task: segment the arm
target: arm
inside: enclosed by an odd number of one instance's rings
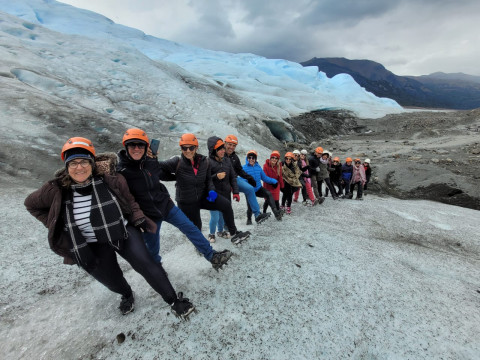
[[[269,184],[276,184],[278,181],[275,179],[268,177],[262,169],[260,169],[260,174],[261,180]]]
[[[54,199],[58,192],[58,189],[55,189],[51,182],[47,182],[39,189],[32,193],[25,199],[24,204],[28,212],[38,220],[46,227],[48,227],[48,215]]]

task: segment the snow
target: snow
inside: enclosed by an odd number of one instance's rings
[[[219,239],[213,246],[217,249],[230,248],[235,254],[225,269],[215,272],[210,265],[176,229],[168,224],[162,226],[161,250],[165,268],[176,290],[183,291],[199,309],[189,322],[183,322],[171,315],[167,305],[127,263],[121,260],[121,265],[136,294],[136,310],[124,317],[118,310],[119,296],[109,291],[78,268],[61,264],[61,259],[48,248],[46,230],[23,209],[22,202],[31,188],[11,192],[1,192],[5,217],[0,218],[2,258],[0,280],[2,357],[7,359],[60,359],[89,358],[108,359],[157,358],[210,359],[214,358],[237,359],[381,358],[386,359],[477,359],[480,350],[479,267],[478,211],[425,201],[407,201],[368,195],[364,201],[327,199],[323,205],[311,208],[294,203],[293,214],[278,222],[272,218],[260,225],[245,227],[245,203],[234,204],[237,226],[252,231],[251,239],[239,246],[232,245],[229,240]],[[208,228],[209,212],[203,211],[204,228]],[[127,337],[122,344],[115,339],[121,332]]]
[[[244,199],[234,207],[238,228],[253,231],[250,240],[237,247],[220,238],[213,247],[236,252],[229,265],[217,273],[180,233],[166,223],[162,228],[161,250],[167,272],[176,290],[184,292],[199,309],[187,323],[173,317],[159,296],[121,259],[121,265],[136,294],[136,311],[123,317],[117,309],[119,298],[76,267],[66,266],[48,247],[46,229],[24,210],[23,199],[35,188],[23,185],[26,178],[39,187],[60,163],[58,154],[64,141],[72,135],[94,136],[98,150],[117,151],[123,130],[134,125],[161,139],[160,152],[163,159],[177,152],[179,133],[197,132],[203,152],[207,136],[238,133],[240,158],[250,149],[257,149],[262,162],[274,138],[262,120],[277,121],[275,128],[289,130],[283,118],[309,110],[325,108],[351,110],[364,117],[377,117],[387,113],[403,111],[394,101],[377,98],[361,89],[347,74],[330,79],[316,69],[279,59],[267,59],[251,54],[230,54],[205,50],[152,37],[115,23],[101,16],[49,0],[0,1],[0,117],[2,150],[0,154],[0,249],[0,330],[2,359],[135,359],[309,359],[313,358],[464,359],[480,358],[480,320],[478,211],[424,201],[405,201],[368,195],[364,202],[327,200],[320,207],[308,208],[294,203],[293,214],[280,222],[271,219],[259,226],[246,227]],[[121,345],[116,339],[122,332],[127,337]],[[202,213],[205,230],[209,217],[206,211]]]

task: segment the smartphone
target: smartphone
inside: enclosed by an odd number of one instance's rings
[[[160,141],[156,139],[151,139],[150,144],[150,148],[153,154],[153,155],[157,155]]]

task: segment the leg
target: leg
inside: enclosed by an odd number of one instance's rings
[[[257,199],[256,200],[255,190],[246,180],[240,177],[237,177],[237,184],[239,188],[239,191],[244,193],[251,210],[255,216],[255,217],[259,215],[260,213],[260,208]]]
[[[334,188],[333,187],[329,178],[325,178],[327,179],[324,179],[326,190],[330,190],[331,193],[333,198],[336,198],[337,196]]]
[[[210,213],[209,232],[209,234],[213,234],[214,236],[219,220],[219,214],[221,214],[217,211],[215,211],[211,210]]]
[[[161,257],[159,253],[160,249],[160,233],[162,221],[158,221],[156,224],[157,226],[157,230],[155,234],[147,232],[143,232],[142,235],[147,249],[150,254],[156,263],[161,263]]]
[[[200,204],[202,209],[213,210],[217,210],[222,212],[224,219],[225,223],[226,223],[231,235],[237,234],[237,230],[234,219],[234,215],[232,207],[230,201],[221,195],[218,195],[217,199],[213,203],[209,202],[205,199],[202,199]]]
[[[210,261],[214,253],[213,249],[208,240],[204,237],[202,233],[188,218],[178,207],[174,206],[170,211],[165,219],[165,221],[173,225],[179,229],[182,233],[186,235],[199,252],[203,254],[206,259]]]
[[[317,177],[316,175],[312,175],[311,178],[311,183],[313,190],[314,194],[317,199],[321,197],[319,193],[318,186]]]
[[[201,231],[202,227],[202,223],[200,215],[200,205],[196,203],[192,204],[177,203],[178,207],[190,220],[195,226],[197,226],[200,231]]]
[[[311,184],[307,182],[306,185],[306,191],[312,203],[315,201],[315,198]]]
[[[113,248],[107,244],[93,243],[88,245],[97,258],[98,260],[98,264],[96,268],[88,273],[89,274],[113,292],[128,297],[132,294],[132,289],[125,279],[117,261],[116,254]],[[153,263],[153,259],[145,248],[149,261]],[[141,238],[138,240],[145,246]]]
[[[138,230],[131,226],[127,226],[129,237],[124,241],[123,248],[117,252],[130,264],[135,271],[142,275],[154,290],[161,295],[164,301],[168,304],[172,304],[177,297],[175,291],[168,278],[161,264],[155,263],[148,252],[142,239],[141,234]]]

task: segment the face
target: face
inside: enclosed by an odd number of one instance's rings
[[[289,164],[291,163],[292,159],[293,158],[287,157],[286,156],[285,161],[288,165]]]
[[[327,160],[329,156],[327,155],[329,154],[322,154],[322,159]]]
[[[68,173],[74,182],[80,184],[85,183],[89,179],[92,174],[92,165],[90,161],[85,159],[75,159],[67,163],[67,167]]]
[[[360,161],[355,161],[355,166],[358,167],[362,164],[361,163]]]
[[[194,145],[182,145],[181,148],[182,153],[186,159],[193,160],[195,156],[197,147]]]
[[[299,154],[294,154],[294,159],[297,160],[299,159]]]
[[[319,158],[320,158],[322,154],[315,152],[315,155]]]
[[[256,157],[252,155],[249,155],[247,158],[247,159],[249,163],[249,164],[253,166],[256,162]]]
[[[226,154],[229,155],[230,155],[235,151],[237,144],[228,142],[225,143]]]
[[[303,161],[304,160],[306,156],[305,154],[301,154],[300,157]]]
[[[133,142],[128,144],[127,145],[127,149],[130,156],[133,160],[141,160],[144,155],[146,150],[146,146],[145,144],[140,142],[136,143],[137,142]]]
[[[270,162],[272,165],[276,165],[278,161],[279,158],[275,156],[273,156],[270,158]]]
[[[225,153],[226,151],[224,147],[222,147],[222,148],[216,151],[217,158],[218,156],[221,160],[225,155]]]

